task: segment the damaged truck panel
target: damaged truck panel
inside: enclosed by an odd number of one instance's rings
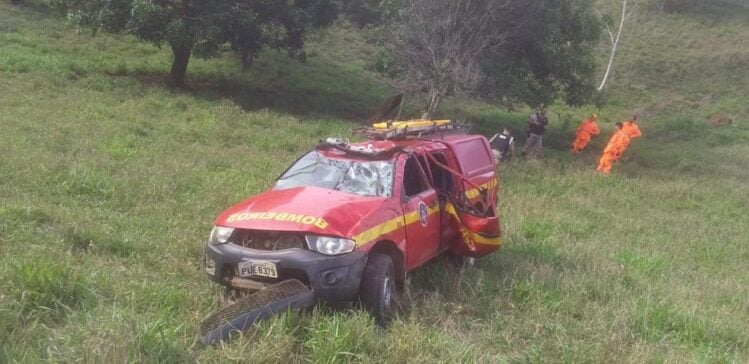
[[[378,323],[385,324],[391,319],[407,272],[417,268],[446,251],[459,255],[478,257],[499,249],[500,228],[496,208],[498,181],[489,145],[484,136],[455,133],[446,135],[424,136],[391,140],[373,140],[352,144],[336,141],[323,143],[299,159],[283,173],[271,189],[234,205],[219,215],[205,251],[205,270],[210,279],[236,292],[247,294],[293,279],[308,287],[313,301],[333,302],[358,299],[372,312]]]

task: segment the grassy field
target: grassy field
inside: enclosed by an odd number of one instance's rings
[[[718,22],[693,14],[662,15],[644,7],[631,33],[627,33],[609,91],[612,103],[602,111],[604,135],[632,109],[642,113],[644,137],[634,142],[623,162],[607,177],[593,173],[602,137],[583,156],[572,158],[565,152],[576,122],[593,108],[553,107],[548,150],[542,160],[515,160],[501,169],[501,207],[505,247],[460,276],[439,260],[411,274],[408,293],[411,306],[389,330],[378,329],[366,313],[355,309],[320,308],[278,316],[226,346],[204,347],[198,343],[198,324],[220,301],[220,290],[201,273],[202,247],[216,215],[232,203],[264,189],[294,158],[324,136],[343,136],[392,92],[384,81],[366,70],[367,48],[356,33],[340,27],[313,37],[306,65],[267,53],[245,74],[231,58],[190,62],[188,91],[164,88],[169,52],[122,37],[73,32],[41,6],[0,4],[0,362],[364,362],[749,362],[749,127],[746,123],[749,73],[748,23],[738,14]],[[452,102],[443,113],[464,115],[486,133],[503,124],[521,126],[524,116],[472,102]],[[717,113],[734,117],[732,125],[710,126],[705,118]]]

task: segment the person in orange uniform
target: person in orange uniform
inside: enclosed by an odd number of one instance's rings
[[[622,130],[629,135],[630,138],[633,139],[641,137],[642,133],[639,127],[636,123],[637,119],[638,119],[636,115],[631,115],[630,119],[623,122]]]
[[[605,174],[609,174],[611,170],[613,163],[619,160],[619,159],[628,146],[631,139],[628,133],[623,130],[623,123],[617,121],[616,126],[616,131],[608,143],[599,162],[597,169],[598,172]]]
[[[578,126],[576,134],[576,138],[573,143],[572,148],[572,153],[575,154],[579,153],[583,151],[590,141],[592,137],[599,135],[600,131],[599,127],[597,123],[597,114],[594,113],[588,118],[582,121],[580,125]]]

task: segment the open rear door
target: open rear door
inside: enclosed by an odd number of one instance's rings
[[[458,231],[458,237],[450,248],[458,255],[477,257],[486,255],[499,249],[501,243],[500,236],[501,230],[496,208],[498,181],[492,156],[485,138],[478,136],[476,138],[464,139],[452,142],[446,140],[445,144],[452,149],[458,164],[457,168],[449,166],[429,154],[430,163],[436,164],[453,174],[459,182],[460,189],[457,194],[452,194],[444,209],[450,219],[451,226]]]
[[[501,241],[500,237],[501,233],[499,221],[496,213],[490,214],[480,214],[474,211],[469,211],[465,210],[453,203],[449,203],[446,210],[453,219],[453,222],[459,231],[459,236],[458,243],[451,247],[454,252],[460,255],[474,257],[480,257],[496,251],[501,245]]]

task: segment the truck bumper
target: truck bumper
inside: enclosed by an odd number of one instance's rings
[[[255,283],[260,287],[289,279],[297,279],[309,286],[314,293],[316,299],[330,303],[354,299],[357,295],[367,256],[365,252],[359,251],[336,256],[328,256],[312,251],[300,249],[293,249],[278,251],[264,251],[249,249],[229,243],[217,245],[206,244],[204,262],[204,270],[211,280],[225,286],[235,288],[246,288],[237,285],[239,281]],[[270,262],[276,265],[278,278],[250,277],[238,279],[238,264],[244,261],[253,261]]]

